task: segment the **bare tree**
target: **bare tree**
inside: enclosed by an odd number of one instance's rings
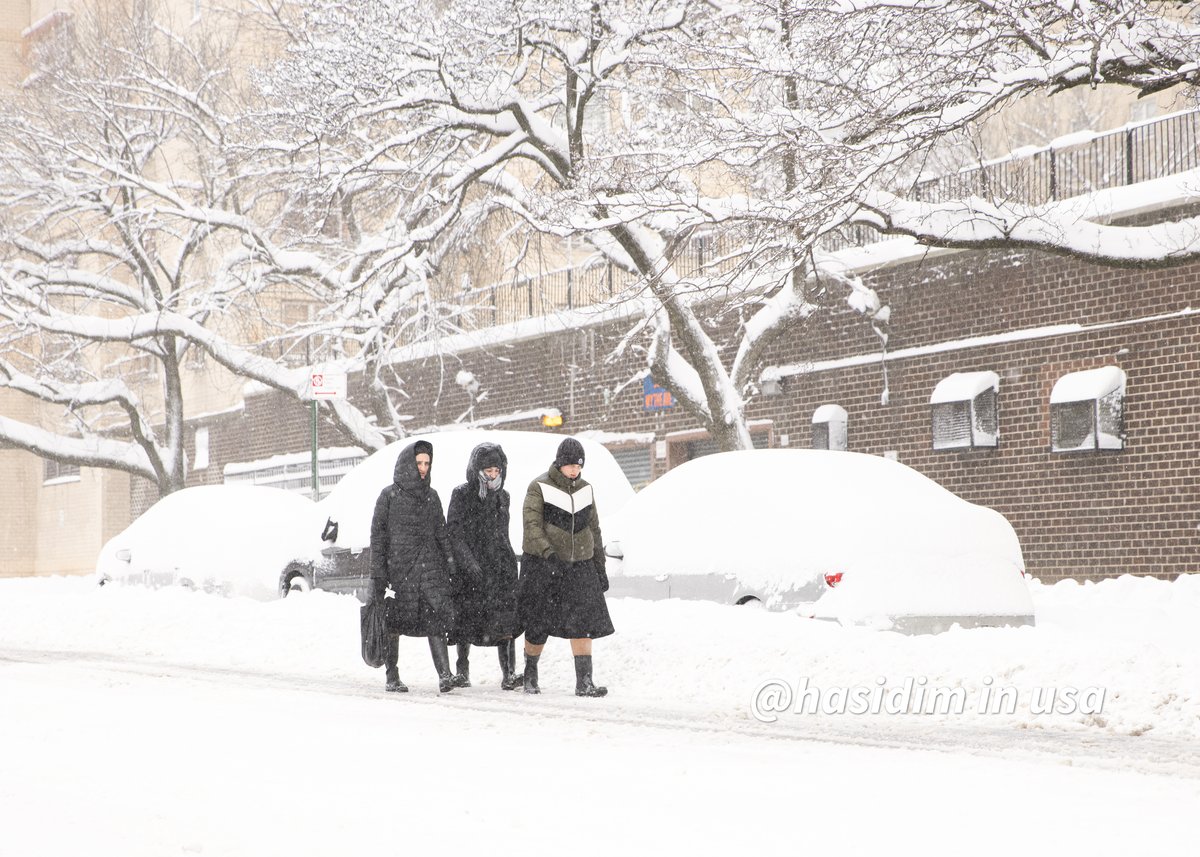
[[[183,484],[181,362],[198,349],[232,372],[301,396],[309,374],[261,345],[309,343],[303,360],[335,361],[367,379],[366,408],[339,401],[334,415],[364,447],[377,448],[399,429],[404,390],[391,365],[395,346],[460,330],[460,309],[437,277],[480,230],[500,231],[507,264],[519,268],[532,238],[582,239],[634,284],[621,296],[641,309],[621,348],[644,347],[647,365],[725,449],[750,446],[745,410],[765,348],[833,300],[846,300],[878,324],[887,318],[875,295],[820,252],[825,236],[856,223],[950,247],[1029,246],[1122,264],[1169,264],[1197,256],[1195,220],[1122,229],[1094,206],[1018,203],[1012,195],[923,203],[912,191],[935,153],[1016,98],[1044,98],[1073,87],[1110,84],[1149,93],[1196,82],[1197,35],[1185,8],[1142,0],[1060,3],[1025,0],[940,0],[930,3],[805,0],[508,0],[254,0],[264,30],[280,40],[243,92],[233,29],[172,31],[148,4],[77,18],[73,51],[47,60],[24,89],[7,99],[0,162],[2,265],[0,383],[63,409],[72,430],[56,433],[0,417],[0,438],[47,456],[139,472],[168,490]],[[253,312],[280,293],[302,296],[316,309],[310,318],[265,329]],[[158,390],[115,380],[133,357],[154,367]],[[697,236],[719,236],[721,252],[698,263],[687,250]],[[732,340],[715,333],[729,314],[738,320]]]
[[[765,348],[833,300],[847,299],[882,329],[888,313],[857,278],[845,276],[820,249],[827,235],[858,224],[948,247],[1026,246],[1116,263],[1169,264],[1200,254],[1193,220],[1123,231],[1077,203],[1029,206],[1011,195],[922,203],[910,192],[936,154],[1016,98],[1046,98],[1078,86],[1112,84],[1147,93],[1196,81],[1197,33],[1176,4],[1128,0],[1083,0],[1068,4],[1030,0],[939,0],[930,4],[874,0],[616,0],[489,3],[482,0],[351,2],[276,0],[269,9],[291,38],[288,56],[267,79],[310,123],[309,148],[341,164],[335,186],[384,181],[405,184],[410,208],[392,222],[435,227],[458,220],[468,200],[487,201],[539,236],[580,237],[637,281],[625,298],[642,302],[644,313],[622,347],[645,341],[646,364],[725,449],[750,446],[745,410]],[[693,236],[716,233],[724,237],[722,258],[697,267],[684,252]],[[736,312],[736,336],[722,341],[709,319]]]
[[[819,126],[822,132],[867,157],[859,160],[861,181],[844,210],[845,222],[865,224],[887,233],[910,235],[931,246],[963,248],[1007,247],[1037,249],[1108,265],[1167,266],[1200,258],[1200,218],[1186,218],[1135,227],[1112,224],[1112,207],[1103,196],[1069,200],[1041,200],[1024,187],[999,181],[931,199],[913,191],[918,180],[930,177],[930,155],[1020,99],[1052,112],[1061,95],[1084,87],[1122,89],[1144,98],[1174,87],[1180,100],[1195,99],[1200,76],[1194,60],[1200,50],[1195,5],[1147,0],[1080,0],[1064,3],[1029,0],[954,0],[933,3],[852,2],[802,4],[790,12],[800,51],[790,66],[806,77],[806,93],[827,107]],[[1195,176],[1184,175],[1179,181],[1195,185]],[[824,73],[812,74],[815,57]]]
[[[120,469],[152,480],[164,494],[184,485],[185,363],[202,352],[230,371],[299,397],[307,394],[308,369],[281,363],[262,343],[265,333],[259,309],[280,284],[241,275],[247,256],[266,253],[293,260],[293,267],[327,272],[331,265],[308,254],[298,261],[272,239],[284,234],[295,185],[269,183],[245,143],[245,100],[236,80],[239,30],[229,18],[174,26],[167,7],[147,2],[82,8],[35,57],[35,69],[23,86],[4,95],[0,130],[0,385],[43,402],[41,418],[31,424],[0,415],[0,439],[48,458],[84,465]],[[387,439],[360,410],[338,401],[333,414],[355,439],[369,447],[381,446]],[[307,332],[301,328],[278,332],[286,340]]]
[[[726,448],[750,446],[743,408],[756,362],[767,342],[815,309],[794,271],[813,241],[813,231],[761,216],[750,230],[748,192],[783,182],[762,177],[764,164],[776,178],[783,175],[781,153],[788,150],[793,166],[806,168],[794,149],[805,141],[782,140],[762,105],[782,103],[778,74],[765,83],[753,73],[757,21],[744,21],[741,7],[723,10],[705,2],[515,2],[500,4],[466,0],[436,4],[400,0],[381,3],[306,1],[289,6],[274,2],[267,11],[290,33],[290,55],[267,77],[269,93],[297,107],[291,120],[311,123],[294,155],[338,164],[337,186],[353,193],[365,183],[385,181],[405,185],[410,208],[389,218],[409,230],[423,223],[440,232],[446,224],[476,222],[499,209],[532,234],[585,238],[598,253],[637,279],[626,299],[642,301],[646,312],[627,341],[647,332],[647,366]],[[680,253],[696,230],[717,228],[745,236],[719,266],[698,270],[680,268]],[[736,343],[717,342],[697,310],[727,296],[727,309],[744,315]],[[830,208],[829,194],[813,194],[814,205]],[[726,192],[714,195],[705,174]],[[523,245],[519,237],[511,243],[515,258]]]

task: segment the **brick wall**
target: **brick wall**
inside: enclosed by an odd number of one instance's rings
[[[774,418],[777,434],[789,433],[795,445],[808,446],[812,410],[831,401],[848,410],[850,449],[875,454],[893,450],[905,462],[966,499],[995,508],[1009,518],[1020,536],[1029,572],[1044,579],[1067,577],[1091,579],[1127,573],[1167,576],[1200,571],[1200,378],[1200,315],[1154,318],[1200,305],[1200,265],[1161,271],[1104,269],[1056,256],[997,254],[961,254],[932,267],[909,266],[874,279],[882,299],[893,308],[889,351],[1054,325],[1112,326],[888,360],[889,405],[881,406],[882,377],[879,364],[816,372],[787,379],[782,396],[758,399],[750,414]],[[1049,396],[1055,382],[1065,373],[1111,365],[1127,372],[1125,450],[1067,454],[1050,452]],[[994,449],[933,452],[928,398],[937,382],[952,372],[990,370],[999,373],[999,445]],[[804,346],[794,341],[771,359],[789,363],[814,353],[825,359],[878,351],[847,313],[822,324],[819,339]]]

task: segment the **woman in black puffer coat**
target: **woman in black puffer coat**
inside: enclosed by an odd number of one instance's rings
[[[469,654],[471,645],[497,647],[502,676],[501,688],[514,691],[521,684],[523,676],[515,673],[515,639],[521,632],[517,617],[516,585],[517,581],[517,562],[509,536],[510,496],[503,487],[507,472],[507,459],[499,444],[483,443],[472,450],[467,467],[467,481],[453,489],[447,519],[447,528],[459,572],[455,595],[457,622],[452,638],[458,650],[456,684],[460,687],[469,687]]]
[[[392,484],[383,489],[377,501],[371,527],[371,572],[375,599],[385,602],[389,636],[386,661],[386,691],[407,691],[398,674],[399,635],[428,637],[432,658],[439,677],[439,691],[445,693],[454,688],[446,640],[455,623],[455,610],[451,595],[454,561],[439,497],[430,484],[433,449],[429,442],[419,441],[404,448],[397,459]]]

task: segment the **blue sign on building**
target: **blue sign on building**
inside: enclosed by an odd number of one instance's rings
[[[651,377],[647,376],[643,379],[644,411],[659,411],[674,407],[675,402],[671,392],[655,385]]]

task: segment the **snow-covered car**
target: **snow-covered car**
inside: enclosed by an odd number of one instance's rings
[[[311,499],[276,488],[244,485],[217,485],[186,488],[165,496],[102,547],[97,558],[96,573],[100,583],[129,583],[155,587],[178,585],[213,592],[267,599],[284,596],[297,584],[285,571],[297,556],[319,557],[322,545],[315,530],[319,521],[316,504]]]
[[[772,449],[715,454],[682,464],[646,487],[608,524],[611,595],[662,598],[695,598],[796,610],[804,616],[919,633],[943,631],[956,623],[963,627],[1033,624],[1034,615],[1019,541],[1010,523],[998,512],[965,501],[913,469],[892,460],[853,452]]]
[[[319,561],[299,557],[287,567],[286,578],[325,590],[355,594],[364,599],[370,588],[370,527],[375,505],[381,491],[392,482],[396,459],[403,448],[421,439],[433,444],[432,485],[439,495],[446,512],[453,489],[465,480],[470,451],[483,441],[502,445],[508,461],[505,487],[511,495],[510,536],[515,551],[520,552],[522,532],[521,507],[529,483],[549,467],[564,436],[553,433],[471,429],[410,436],[378,450],[345,475],[333,490],[315,506],[320,510],[318,534],[326,541]],[[593,487],[602,526],[609,515],[617,513],[634,495],[633,487],[610,452],[598,442],[581,438],[586,457],[583,476]]]

